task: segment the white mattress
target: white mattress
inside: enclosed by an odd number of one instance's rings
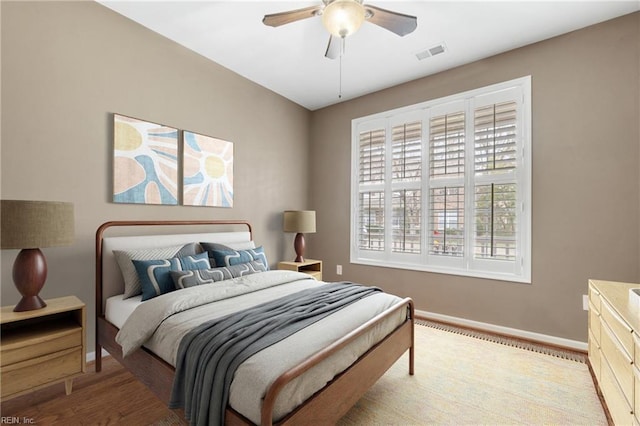
[[[126,320],[136,308],[138,306],[143,303],[142,300],[142,295],[137,296],[125,299],[123,299],[124,294],[109,297],[106,302],[105,315],[107,320],[118,328],[122,328],[122,327]]]

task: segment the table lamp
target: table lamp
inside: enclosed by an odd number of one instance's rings
[[[67,246],[73,244],[74,234],[74,211],[72,203],[62,202],[9,200],[0,200],[0,245],[2,249],[21,249],[14,262],[13,269],[13,281],[22,298],[13,310],[17,312],[33,310],[42,308],[47,305],[38,295],[46,280],[47,272],[47,266],[45,258],[40,248],[44,247]]]
[[[305,246],[304,233],[316,233],[316,228],[315,211],[310,211],[285,211],[283,228],[284,232],[295,232],[296,236],[294,242],[294,249],[297,256],[296,257],[295,262],[304,262],[304,257]]]

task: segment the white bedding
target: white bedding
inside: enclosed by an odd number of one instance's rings
[[[105,318],[117,327],[121,329],[126,320],[132,313],[142,302],[142,295],[135,296],[130,298],[124,299],[124,294],[109,297],[106,302],[105,313]]]
[[[143,345],[174,366],[180,340],[187,332],[200,323],[304,289],[325,284],[311,279],[308,275],[290,271],[269,271],[210,285],[194,287],[163,295],[145,302],[140,302],[110,298],[107,304],[107,319],[116,325],[116,321],[108,315],[127,315],[127,320],[117,319],[122,325],[116,339],[123,347],[123,353],[128,353]],[[314,324],[251,357],[238,368],[231,385],[229,405],[253,422],[259,425],[261,404],[267,389],[278,376],[357,327],[400,301],[398,297],[383,293],[378,293],[365,298]],[[406,319],[406,311],[399,309],[398,314],[391,317],[381,325],[295,380],[283,389],[274,409],[274,421],[279,420],[354,362],[372,346],[392,331]],[[207,299],[216,300],[207,304]]]

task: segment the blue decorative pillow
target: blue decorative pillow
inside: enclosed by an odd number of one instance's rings
[[[208,252],[210,259],[211,266],[216,267],[230,266],[255,261],[261,262],[267,270],[269,269],[268,262],[262,246],[256,248],[244,250],[237,250],[215,243],[200,243],[204,250]]]
[[[207,252],[199,254],[177,258],[154,260],[133,260],[134,265],[138,273],[140,279],[142,291],[142,300],[144,301],[169,292],[175,290],[174,284],[170,272],[174,271],[205,269],[210,268]]]
[[[176,289],[181,289],[206,284],[211,284],[218,281],[235,278],[266,271],[266,267],[261,262],[255,261],[244,263],[231,266],[208,269],[204,269],[183,271],[171,271],[171,275]]]
[[[195,243],[191,243],[184,245],[179,245],[170,247],[150,248],[131,250],[114,250],[113,253],[120,268],[124,281],[125,288],[124,295],[125,299],[141,294],[141,285],[139,276],[133,263],[134,260],[144,260],[165,259],[195,255],[199,252]]]

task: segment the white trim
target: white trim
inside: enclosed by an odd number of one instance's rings
[[[415,315],[421,317],[433,320],[476,329],[482,331],[486,331],[508,336],[516,337],[566,348],[580,351],[587,352],[588,346],[587,342],[578,341],[517,329],[486,323],[425,311],[419,310],[415,310]]]
[[[94,351],[86,354],[86,361],[87,363],[95,361],[96,357],[95,356],[95,351]],[[102,352],[102,356],[103,358],[106,357],[111,356],[104,348],[100,351]]]

